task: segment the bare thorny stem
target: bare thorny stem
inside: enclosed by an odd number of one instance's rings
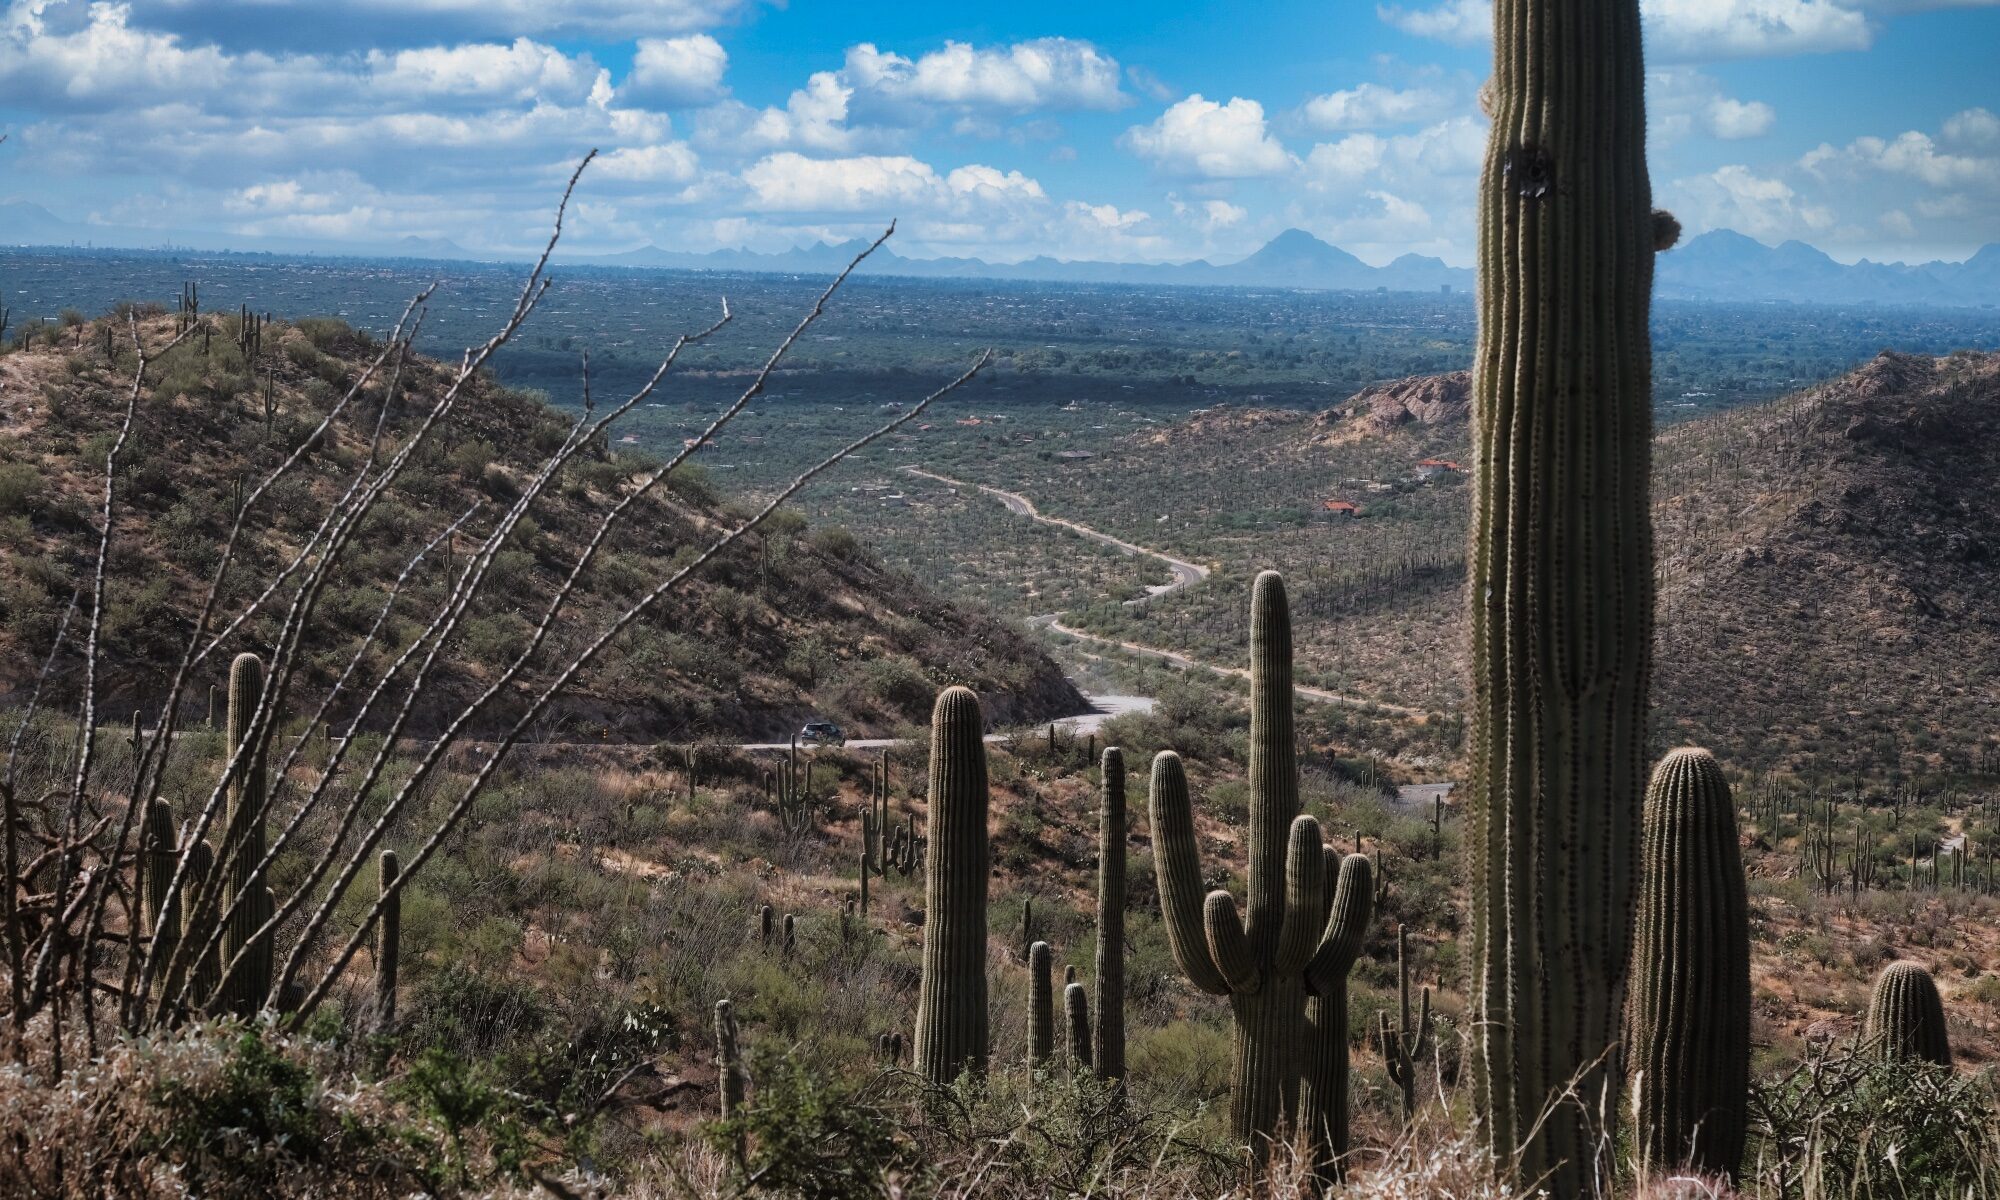
[[[856,268],[894,233],[893,224],[840,272],[768,357],[747,388],[665,463],[635,479],[600,517],[522,647],[441,728],[377,812],[371,799],[498,555],[575,456],[600,445],[608,426],[656,393],[685,349],[716,334],[733,320],[727,304],[712,325],[679,336],[644,386],[599,416],[590,400],[587,357],[583,413],[446,582],[444,598],[383,667],[368,667],[408,581],[439,545],[475,521],[477,504],[439,531],[410,558],[272,777],[282,795],[314,729],[324,729],[343,696],[358,696],[343,719],[345,736],[328,744],[322,768],[238,893],[225,905],[220,869],[190,888],[188,849],[208,835],[235,780],[267,755],[300,672],[319,599],[374,508],[468,395],[482,369],[532,315],[551,284],[547,271],[573,193],[593,151],[568,179],[550,235],[507,318],[489,339],[466,350],[446,386],[384,462],[384,431],[432,286],[413,298],[371,362],[296,446],[254,484],[235,512],[150,734],[135,738],[133,776],[122,814],[84,821],[96,802],[92,784],[107,570],[118,518],[116,478],[153,362],[205,327],[193,321],[166,344],[149,352],[136,319],[129,321],[137,358],[116,438],[106,456],[97,552],[89,584],[73,598],[10,745],[0,788],[6,835],[5,937],[12,989],[9,1023],[18,1052],[30,1017],[81,983],[86,1025],[92,1021],[91,987],[115,993],[127,1028],[142,1029],[214,1001],[194,992],[192,965],[214,950],[232,916],[283,852],[296,846],[310,816],[333,800],[330,834],[315,836],[300,886],[212,977],[224,981],[258,939],[268,938],[316,899],[272,984],[267,1003],[286,993],[309,965],[357,874],[427,786],[455,743],[533,668],[610,536],[665,479],[743,413]],[[181,831],[162,909],[184,909],[192,931],[161,954],[160,929],[143,936],[129,915],[120,985],[92,978],[109,899],[128,892],[122,872],[136,860],[133,831],[162,788],[185,693],[203,666],[268,610],[277,621],[262,698],[211,790]],[[828,469],[914,419],[984,370],[990,351],[920,402],[801,473],[748,518],[707,538],[701,549],[558,662],[424,839],[390,890],[378,898],[317,977],[290,1019],[303,1021],[328,996],[388,903],[443,846],[494,777],[507,753],[620,634],[703,567],[762,526],[777,509]],[[16,909],[22,869],[16,841],[26,827],[16,783],[23,739],[59,658],[81,642],[84,726],[66,784],[49,797],[63,802],[59,832],[36,863],[57,865],[56,900],[39,928]],[[377,379],[384,379],[367,451],[316,524],[246,604],[217,620],[217,608],[255,511],[366,398]],[[357,771],[342,770],[361,730],[381,732],[380,744]],[[245,831],[225,828],[218,864]],[[71,618],[81,612],[81,634],[70,636]]]

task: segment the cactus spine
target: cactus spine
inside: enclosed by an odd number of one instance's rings
[[[1656,240],[1646,165],[1640,0],[1496,0],[1489,143],[1479,192],[1479,326],[1474,389],[1476,487],[1468,578],[1473,686],[1468,817],[1474,1106],[1486,1146],[1560,1200],[1602,1190],[1593,1170],[1618,1109],[1618,1056],[1632,938],[1652,637],[1654,575],[1649,490],[1652,393],[1649,318]]]
[[[1747,902],[1733,797],[1719,765],[1705,749],[1685,748],[1669,752],[1654,770],[1645,800],[1644,857],[1629,1048],[1639,1144],[1645,1160],[1664,1170],[1690,1165],[1705,1174],[1734,1176],[1743,1157],[1748,1115],[1751,997]]]
[[[1103,753],[1101,771],[1099,882],[1095,968],[1096,1006],[1092,1064],[1100,1080],[1119,1080],[1125,1077],[1124,976],[1125,910],[1127,899],[1126,858],[1126,778],[1121,749],[1109,746]]]
[[[229,790],[225,846],[224,910],[242,900],[229,920],[222,943],[223,961],[228,962],[247,946],[247,951],[225,981],[221,997],[221,1010],[240,1017],[254,1015],[269,994],[273,964],[269,933],[250,941],[270,915],[255,873],[266,852],[266,779],[262,746],[246,747],[255,714],[264,694],[264,671],[260,658],[246,651],[233,660],[230,673],[228,705],[228,747],[231,755],[243,754],[243,762]]]
[[[1030,983],[1029,1064],[1037,1068],[1046,1065],[1054,1051],[1052,960],[1051,949],[1047,943],[1038,941],[1031,946],[1028,954]]]
[[[987,824],[989,801],[982,712],[977,698],[968,688],[953,686],[940,693],[934,706],[929,774],[929,852],[926,873],[922,971],[914,1042],[917,1067],[933,1084],[948,1085],[966,1070],[982,1070],[989,1052],[986,958],[987,950],[987,894],[990,865]]]
[[[1371,895],[1369,882],[1366,862],[1342,864],[1343,895],[1330,910],[1324,898],[1327,852],[1317,821],[1298,814],[1289,617],[1282,578],[1268,570],[1257,577],[1252,598],[1251,734],[1248,924],[1226,890],[1204,895],[1186,776],[1178,755],[1164,751],[1154,762],[1149,806],[1164,921],[1176,963],[1196,988],[1231,999],[1235,1028],[1230,1115],[1232,1132],[1261,1162],[1284,1124],[1299,1119],[1300,1080],[1309,1045],[1306,1008],[1307,974],[1313,975],[1327,1033],[1337,1024],[1344,1034],[1337,1048],[1318,1038],[1328,1057],[1339,1054],[1341,1075],[1345,1070],[1345,972],[1357,950]],[[1331,1064],[1314,1060],[1307,1090],[1317,1121],[1335,1117]]]
[[[1929,970],[1914,962],[1900,961],[1885,967],[1872,991],[1864,1035],[1885,1059],[1917,1059],[1942,1066],[1951,1066],[1952,1059],[1941,998]]]

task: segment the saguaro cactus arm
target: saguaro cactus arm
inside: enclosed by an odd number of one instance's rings
[[[1165,750],[1154,759],[1149,792],[1149,813],[1164,924],[1175,963],[1193,986],[1211,995],[1228,995],[1232,989],[1210,953],[1204,919],[1205,898],[1185,770],[1179,755]]]
[[[1372,915],[1374,891],[1372,862],[1365,856],[1357,853],[1348,855],[1342,860],[1329,914],[1324,924],[1320,941],[1304,972],[1308,990],[1317,995],[1328,995],[1337,987],[1344,987],[1344,981],[1361,952],[1368,924]]]
[[[1303,972],[1315,955],[1321,936],[1326,855],[1321,829],[1314,817],[1301,815],[1292,822],[1287,856],[1286,879],[1286,916],[1275,959],[1275,969],[1286,976]]]

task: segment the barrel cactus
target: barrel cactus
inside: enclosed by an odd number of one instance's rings
[[[987,828],[989,801],[982,712],[976,696],[968,688],[953,686],[940,693],[934,705],[929,773],[929,852],[927,858],[922,968],[914,1042],[916,1066],[932,1083],[946,1085],[968,1070],[982,1070],[989,1052],[987,958],[989,849]]]
[[[1175,961],[1195,988],[1231,999],[1234,1026],[1230,1119],[1232,1134],[1262,1160],[1284,1127],[1302,1124],[1300,1084],[1313,1040],[1307,1026],[1308,978],[1326,1005],[1320,1014],[1331,1031],[1338,990],[1338,1026],[1345,1035],[1344,988],[1335,989],[1358,947],[1372,885],[1329,907],[1324,892],[1328,853],[1317,821],[1299,814],[1288,606],[1281,577],[1267,570],[1256,579],[1252,596],[1249,863],[1247,924],[1228,891],[1205,895],[1185,772],[1178,755],[1165,751],[1154,760],[1149,807],[1164,922]],[[1332,1119],[1331,1075],[1314,1062],[1308,1094],[1317,1122]],[[1342,884],[1367,883],[1367,867],[1350,861],[1341,868]],[[1337,1048],[1344,1074],[1345,1037]]]
[[[1644,853],[1629,1035],[1629,1059],[1640,1148],[1645,1159],[1666,1170],[1688,1165],[1706,1174],[1734,1176],[1741,1162],[1747,1133],[1751,1004],[1748,913],[1733,794],[1717,762],[1706,750],[1689,748],[1670,751],[1655,768],[1645,800]]]
[[[1872,990],[1864,1037],[1886,1059],[1916,1059],[1947,1067],[1952,1061],[1941,998],[1932,975],[1924,966],[1903,960],[1885,967]]]
[[[261,746],[245,748],[264,689],[263,663],[254,653],[240,653],[232,663],[229,682],[227,730],[229,754],[245,758],[228,792],[227,821],[223,855],[223,910],[235,906],[221,941],[224,964],[241,957],[225,979],[220,999],[221,1011],[247,1017],[261,1008],[270,990],[273,961],[270,934],[256,935],[269,916],[255,872],[267,851],[265,762]]]
[[[1479,329],[1474,372],[1474,499],[1468,570],[1472,673],[1468,805],[1474,1106],[1481,1136],[1497,1158],[1560,1198],[1600,1191],[1595,1168],[1615,1117],[1644,784],[1654,582],[1649,486],[1652,399],[1649,314],[1656,248],[1646,162],[1640,0],[1495,0],[1494,68],[1486,100],[1492,123],[1479,193]]]
[[[1102,753],[1101,778],[1099,881],[1095,970],[1096,1002],[1093,1066],[1100,1080],[1116,1080],[1125,1078],[1124,965],[1126,888],[1126,774],[1121,750],[1111,746]]]

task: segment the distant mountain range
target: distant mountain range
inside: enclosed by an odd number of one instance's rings
[[[1659,257],[1656,292],[1661,298],[1711,301],[2000,307],[2000,243],[1987,245],[1963,263],[1885,264],[1864,260],[1848,266],[1797,240],[1770,247],[1735,231],[1713,230]],[[885,246],[866,268],[871,274],[934,278],[1416,292],[1471,292],[1475,274],[1431,257],[1408,254],[1378,268],[1302,230],[1292,228],[1240,261],[1151,264],[1034,258],[1006,265],[970,258],[907,259]],[[259,252],[280,254],[488,261],[446,239],[409,237],[377,243],[349,243],[194,232],[122,229],[69,223],[35,204],[0,202],[0,244]],[[773,254],[737,249],[695,253],[645,246],[618,254],[564,254],[560,260],[572,266],[731,272],[827,273],[845,266],[865,243],[816,243]]]

